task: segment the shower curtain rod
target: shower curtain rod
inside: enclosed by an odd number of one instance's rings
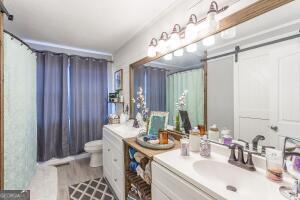
[[[225,57],[231,55],[235,55],[235,62],[238,62],[238,53],[247,51],[258,48],[274,44],[282,42],[293,39],[298,38],[300,37],[300,30],[299,28],[299,33],[294,35],[278,39],[271,41],[256,45],[244,48],[245,49],[240,49],[240,46],[236,46],[234,51],[229,52],[214,56],[206,58],[207,59],[203,59],[200,61],[204,62],[209,60],[213,60],[218,58]]]
[[[20,43],[21,41],[21,45],[25,45],[28,49],[32,51],[32,53],[42,53],[49,52],[55,55],[66,55],[70,57],[76,56],[83,59],[92,59],[105,61],[109,63],[113,63],[113,61],[108,60],[99,58],[87,57],[76,55],[70,55],[63,53],[58,53],[49,51],[45,51],[37,50],[33,48],[31,48],[28,44],[18,37],[12,33],[6,30],[3,30],[5,31],[3,32],[8,34],[13,38],[19,41]]]
[[[3,13],[7,16],[8,20],[13,21],[14,16],[9,13],[4,5],[2,1],[0,1],[0,7],[1,13]]]

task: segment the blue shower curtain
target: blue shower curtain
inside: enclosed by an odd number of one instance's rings
[[[107,108],[108,91],[107,80],[107,61],[99,59],[87,58],[76,56],[68,56],[64,54],[57,54],[50,52],[42,52],[38,53],[37,66],[37,93],[38,133],[38,161],[45,161],[55,157],[59,158],[80,153],[84,151],[84,144],[89,141],[102,138],[102,127],[106,121],[108,113]]]

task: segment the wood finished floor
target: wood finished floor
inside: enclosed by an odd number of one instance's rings
[[[69,162],[69,163],[62,165],[56,166],[57,170],[57,179],[58,183],[57,194],[57,200],[69,200],[68,187],[69,186],[78,183],[93,179],[102,177],[103,175],[103,171],[102,167],[93,168],[89,167],[89,159],[88,158],[84,159]]]

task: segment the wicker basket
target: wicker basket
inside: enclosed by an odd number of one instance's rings
[[[109,118],[109,124],[119,124],[120,122],[120,118]]]

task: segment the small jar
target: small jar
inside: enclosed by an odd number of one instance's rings
[[[266,148],[266,174],[267,178],[273,181],[280,182],[283,180],[283,176],[282,157],[282,152],[278,150],[274,149]]]
[[[231,130],[230,130],[226,128],[225,128],[221,131],[222,139],[222,143],[226,145],[230,145],[231,144],[233,139],[231,135]]]
[[[168,132],[166,131],[159,131],[159,140],[160,144],[168,144]]]
[[[201,136],[204,136],[206,134],[205,129],[205,125],[198,125],[199,132]]]
[[[295,156],[294,160],[293,161],[293,166],[294,170],[296,170],[299,174],[300,172],[300,157],[299,156]]]
[[[207,137],[206,135],[201,139],[200,146],[200,155],[204,157],[210,157],[211,151],[211,145],[209,141],[208,142]]]
[[[188,138],[184,137],[181,139],[180,140],[180,148],[181,156],[189,156],[190,154],[190,143]]]
[[[200,142],[201,138],[199,134],[199,132],[197,128],[195,128],[191,131],[190,132],[190,136],[189,134],[190,140],[190,150],[193,152],[199,152],[200,148]]]
[[[219,141],[220,135],[219,129],[217,128],[216,124],[212,124],[214,125],[211,125],[208,131],[208,138],[213,141]]]

